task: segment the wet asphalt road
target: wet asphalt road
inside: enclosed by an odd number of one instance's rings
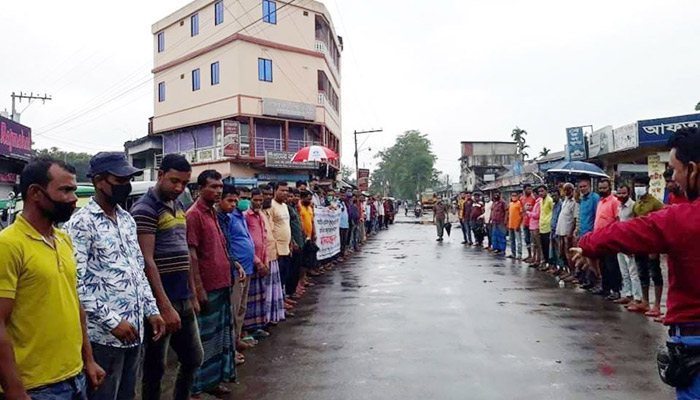
[[[247,363],[239,369],[239,381],[231,398],[256,400],[373,399],[673,399],[673,392],[659,380],[656,372],[654,350],[666,337],[663,326],[639,315],[621,311],[620,307],[570,287],[563,288],[550,276],[513,261],[460,245],[461,233],[442,243],[435,242],[435,226],[404,223],[411,219],[403,219],[369,241],[360,252],[330,274],[317,279],[291,319],[272,330],[272,335],[246,354]]]

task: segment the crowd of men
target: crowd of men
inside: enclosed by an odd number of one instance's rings
[[[462,192],[458,203],[458,215],[464,238],[463,244],[483,248],[484,237],[488,239],[487,248],[496,254],[505,255],[504,231],[510,238],[510,258],[528,263],[530,267],[558,276],[559,281],[569,282],[623,306],[630,312],[639,312],[670,327],[666,350],[659,353],[658,364],[661,378],[670,385],[676,387],[678,399],[700,399],[700,274],[696,271],[700,261],[695,242],[700,232],[700,204],[697,200],[700,194],[700,128],[679,128],[669,141],[671,168],[665,173],[666,193],[663,203],[649,193],[650,178],[646,176],[637,177],[632,185],[620,184],[614,191],[610,179],[598,179],[597,192],[592,189],[590,177],[580,177],[576,183],[564,183],[550,190],[544,183],[534,188],[526,184],[522,193],[510,193],[510,203],[505,202],[498,191],[492,193],[492,201],[484,200],[481,192]],[[661,308],[664,283],[660,264],[663,254],[667,258],[668,274],[667,312],[664,317]],[[652,282],[654,289],[653,302],[649,293]],[[439,241],[442,236],[438,229]]]
[[[649,177],[641,176],[634,179],[634,186],[622,184],[613,192],[611,182],[608,178],[598,179],[598,192],[593,192],[590,177],[579,177],[576,184],[567,182],[550,189],[544,184],[534,187],[525,183],[522,193],[512,192],[508,203],[502,198],[499,190],[492,191],[490,199],[479,192],[462,192],[458,201],[458,216],[464,239],[463,244],[487,249],[497,255],[505,256],[509,247],[508,258],[527,263],[532,267],[556,276],[564,282],[570,282],[616,303],[624,305],[630,311],[641,312],[660,321],[663,286],[659,254],[608,254],[577,269],[567,250],[575,246],[579,239],[587,233],[600,231],[614,222],[639,218],[666,206],[649,193]],[[672,169],[666,173],[667,188],[666,205],[687,203],[688,199],[671,177]],[[649,290],[652,280],[654,288],[654,301],[650,303]]]
[[[325,273],[360,249],[368,237],[389,226],[394,214],[393,203],[352,190],[339,192],[321,187],[316,179],[291,186],[286,182],[276,182],[251,189],[225,185],[219,172],[206,169],[196,179],[198,199],[187,210],[179,199],[193,177],[191,165],[181,155],[167,154],[161,162],[157,183],[127,211],[122,208],[131,192],[131,179],[142,172],[128,164],[124,153],[99,153],[90,160],[89,175],[96,193],[85,206],[76,211],[76,169],[60,160],[36,158],[21,173],[20,188],[24,206],[15,223],[0,232],[0,385],[5,399],[134,399],[139,381],[143,400],[161,399],[169,350],[177,355],[178,367],[173,392],[174,400],[187,400],[205,393],[220,396],[231,392],[223,383],[236,380],[236,367],[246,362],[243,353],[271,334],[273,327],[293,316],[298,301],[313,284],[311,277]],[[340,214],[339,234],[340,252],[330,258],[318,261],[314,212],[325,206]]]

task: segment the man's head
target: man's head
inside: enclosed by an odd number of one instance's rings
[[[673,134],[669,140],[668,145],[671,149],[670,154],[670,164],[674,171],[672,176],[673,180],[679,185],[681,190],[687,195],[690,201],[697,199],[700,193],[700,129],[696,127],[680,128]]]
[[[533,195],[532,194],[532,190],[533,192],[532,185],[527,183],[523,185],[524,194],[527,196]]]
[[[466,197],[467,193],[465,191],[461,191],[463,192],[460,192],[460,199],[466,199]]]
[[[223,190],[219,204],[219,209],[225,213],[229,213],[236,209],[239,202],[238,192],[233,185],[224,185]]]
[[[474,201],[478,202],[482,200],[482,194],[479,192],[473,192],[472,195]]]
[[[634,187],[635,199],[639,199],[648,193],[650,178],[647,176],[637,176],[634,181]]]
[[[663,175],[665,180],[666,188],[667,190],[675,195],[680,195],[681,193],[681,186],[676,182],[673,180],[674,169],[671,168],[666,170]]]
[[[262,208],[264,201],[264,196],[262,190],[259,188],[255,188],[250,191],[251,195],[252,209],[253,211],[257,212]]]
[[[288,197],[289,191],[288,183],[284,181],[280,181],[274,184],[274,199],[279,203],[286,203]]]
[[[581,194],[583,196],[587,195],[591,190],[591,183],[590,179],[591,178],[583,177],[578,180],[578,187]]]
[[[600,196],[604,198],[610,195],[611,193],[611,184],[610,180],[606,179],[601,179],[598,185],[598,191]]]
[[[566,198],[572,198],[574,194],[575,188],[573,184],[569,182],[568,182],[563,185],[563,189],[564,195]]]
[[[620,201],[623,204],[627,202],[629,200],[631,191],[630,190],[629,186],[625,184],[618,186],[617,191],[617,197]]]
[[[309,191],[302,191],[304,192],[300,192],[300,199],[301,203],[305,206],[309,206],[311,204],[312,200],[312,193]]]
[[[316,191],[318,188],[318,178],[313,176],[309,183],[309,186],[312,191]]]
[[[142,174],[143,172],[129,164],[124,153],[120,152],[100,152],[91,158],[90,162],[90,166],[87,176],[91,179],[96,192],[96,197],[101,201],[106,202],[112,205],[120,204],[124,204],[130,193],[132,188],[130,183],[133,177]]]
[[[519,200],[518,197],[518,193],[516,192],[511,192],[510,197],[511,202],[517,202]]]
[[[496,202],[500,200],[501,196],[501,195],[500,191],[497,190],[493,192],[492,196],[494,201]]]
[[[466,192],[465,197],[466,200],[471,200],[472,196],[472,193],[470,192]]]
[[[547,187],[544,185],[539,185],[537,188],[537,192],[539,197],[544,198],[547,196]]]
[[[158,173],[156,188],[161,199],[165,201],[175,200],[185,189],[191,178],[191,166],[184,156],[177,154],[169,154],[163,157]]]
[[[556,203],[560,200],[560,198],[561,196],[558,188],[557,188],[550,190],[550,194],[555,204]]]
[[[336,192],[331,187],[326,193],[326,197],[327,201],[331,202],[336,200]]]
[[[237,187],[238,197],[238,203],[237,208],[242,212],[246,211],[252,207],[252,197],[251,190],[246,187]]]
[[[301,181],[297,181],[295,185],[296,189],[300,191],[306,191],[307,189],[307,185],[306,181],[305,181],[299,180]]]
[[[67,222],[75,208],[78,199],[75,193],[77,186],[75,169],[62,161],[46,157],[41,157],[33,160],[24,167],[20,177],[20,188],[25,209],[39,212],[41,216],[52,223]]]
[[[271,203],[273,198],[274,198],[274,187],[275,183],[274,182],[272,183],[267,185],[263,185],[261,188],[263,197],[262,209],[267,209],[271,207]]]
[[[209,205],[212,205],[219,202],[221,199],[223,188],[224,187],[221,174],[215,170],[209,170],[201,171],[198,177],[197,182],[201,199]]]
[[[287,199],[287,203],[291,205],[294,205],[298,203],[299,197],[299,192],[297,189],[291,188],[290,187]]]

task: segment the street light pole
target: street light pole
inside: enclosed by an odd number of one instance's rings
[[[355,152],[354,154],[356,170],[356,181],[359,187],[359,167],[358,148],[358,144],[357,135],[373,133],[380,132],[384,132],[381,128],[377,130],[356,131],[358,130],[354,130],[354,136]]]

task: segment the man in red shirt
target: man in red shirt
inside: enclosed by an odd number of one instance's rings
[[[528,257],[523,262],[533,262],[532,254],[531,237],[529,227],[529,216],[527,215],[527,211],[533,209],[536,199],[532,192],[532,185],[527,183],[523,185],[524,194],[521,196],[520,201],[522,205],[523,215],[522,219],[523,233],[524,238],[527,249]]]
[[[642,217],[632,219],[628,221],[614,223],[598,231],[583,236],[579,242],[579,247],[570,250],[573,259],[579,264],[583,262],[584,257],[599,257],[605,254],[621,252],[628,254],[664,253],[668,255],[668,271],[669,283],[667,303],[668,310],[664,323],[670,325],[671,341],[691,345],[693,339],[697,342],[700,337],[700,277],[698,270],[700,263],[700,254],[697,250],[697,239],[700,235],[700,201],[696,201],[700,192],[700,129],[694,127],[680,129],[669,139],[670,155],[670,163],[674,170],[673,179],[687,195],[690,202],[665,208]],[[698,399],[693,393],[700,393],[700,375],[696,375],[690,387],[677,389],[678,399]]]
[[[597,260],[596,270],[601,279],[602,286],[593,289],[591,293],[606,296],[606,299],[614,301],[620,299],[620,292],[622,284],[622,278],[617,259],[617,254],[608,254]],[[620,203],[616,196],[611,195],[611,182],[607,179],[601,179],[598,185],[600,199],[596,208],[596,212],[594,224],[594,232],[601,230],[618,220]]]
[[[204,351],[203,367],[197,372],[192,390],[193,394],[209,393],[215,396],[230,393],[230,389],[223,386],[221,382],[231,382],[234,378],[234,351],[232,335],[233,319],[231,304],[232,274],[225,236],[219,224],[214,207],[221,199],[223,188],[222,175],[214,170],[205,170],[199,176],[197,181],[201,196],[186,213],[187,240],[190,256],[190,263],[194,278],[196,298],[201,310],[198,316],[202,344]]]
[[[679,184],[674,181],[672,177],[673,173],[673,169],[668,169],[664,172],[664,176],[666,183],[666,189],[668,193],[665,203],[669,205],[680,204],[689,202],[687,196],[683,193]]]

